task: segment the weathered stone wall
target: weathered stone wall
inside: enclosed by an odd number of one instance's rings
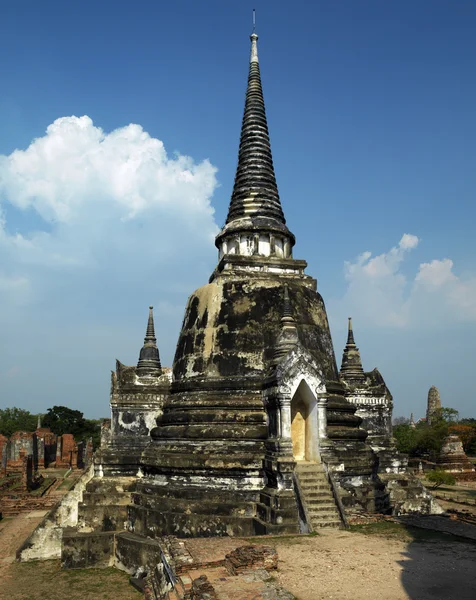
[[[83,468],[92,455],[92,442],[81,443],[79,450],[72,434],[66,434],[58,437],[47,428],[40,428],[33,432],[15,432],[10,439],[0,435],[0,466],[5,473],[22,473],[21,453],[32,457],[32,470],[35,472],[42,469],[46,469],[52,465],[61,468]]]
[[[72,531],[65,531],[63,536],[62,563],[62,567],[67,569],[76,568],[105,568],[114,566],[115,561],[114,556],[114,546],[115,534],[111,532],[99,532],[83,534]]]
[[[408,472],[403,474],[385,474],[380,476],[389,494],[390,504],[392,510],[392,514],[396,515],[417,514],[442,514],[444,511],[430,492],[426,489],[418,478]]]
[[[101,431],[101,448],[95,459],[97,476],[110,475],[126,476],[137,475],[142,451],[150,440],[149,433],[155,426],[170,392],[171,370],[163,367],[159,376],[138,376],[136,367],[125,366],[117,360],[116,368],[111,377],[111,421],[103,423]]]
[[[57,445],[56,468],[78,468],[78,446],[72,434],[63,434]]]
[[[157,377],[138,377],[136,367],[128,367],[117,361],[116,372],[112,372],[111,389],[111,428],[112,444],[114,439],[122,436],[147,437],[151,429],[156,426],[156,420],[162,413],[162,408],[169,394],[171,377],[170,369],[162,369],[161,375]]]
[[[15,432],[8,441],[6,445],[6,473],[21,473],[23,470],[23,465],[22,454],[32,456],[32,468],[35,472],[38,468],[38,443],[36,434],[31,432]]]
[[[38,453],[38,469],[48,468],[51,463],[55,462],[56,458],[57,436],[48,428],[39,428],[36,430]]]
[[[249,278],[238,277],[229,279],[223,275],[194,292],[189,300],[174,360],[174,377],[177,382],[198,378],[217,379],[231,377],[261,377],[273,355],[275,343],[281,328],[282,290],[283,281],[278,278],[264,277],[258,274],[254,277],[250,274]],[[338,381],[337,368],[324,303],[321,296],[315,290],[315,280],[307,276],[296,280],[289,278],[289,293],[301,343],[318,361],[327,380]]]
[[[92,463],[89,468],[80,478],[76,483],[73,489],[68,492],[48,515],[43,520],[37,527],[17,552],[17,559],[21,561],[56,559],[61,558],[61,547],[63,528],[74,527],[78,524],[78,505],[82,500],[83,493],[86,488],[87,483],[92,479],[94,471]]]
[[[374,397],[357,394],[347,395],[346,398],[357,407],[356,414],[363,419],[361,427],[368,432],[368,441],[371,443],[374,437],[390,438],[392,434],[392,404],[384,397]]]

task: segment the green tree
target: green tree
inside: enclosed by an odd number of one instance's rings
[[[408,423],[401,423],[393,426],[393,435],[396,440],[398,450],[403,453],[407,454],[411,454],[412,450],[415,446],[417,434],[416,428],[411,427]]]
[[[429,472],[426,478],[432,483],[432,489],[436,489],[442,485],[455,485],[456,481],[454,476],[452,474],[440,469],[436,469]]]
[[[448,423],[441,421],[429,426],[424,423],[416,429],[417,433],[414,445],[410,452],[411,456],[423,457],[427,457],[431,460],[435,460],[439,455],[443,441],[448,436]]]
[[[402,424],[398,425],[393,428],[393,434],[397,442],[398,451],[408,454],[412,457],[426,457],[430,459],[435,459],[439,454],[443,440],[448,434],[448,424],[443,421],[439,421],[431,426],[428,426],[425,422],[419,423],[413,427],[408,424]]]
[[[17,431],[35,431],[37,424],[37,417],[26,410],[13,407],[12,408],[0,409],[0,433],[8,437]]]
[[[436,411],[433,418],[434,422],[454,423],[458,422],[459,415],[459,411],[455,409],[447,407],[442,407]]]
[[[406,417],[401,417],[403,416],[399,417],[395,417],[393,420],[393,425],[394,427],[398,425],[405,425],[410,423],[410,420]]]
[[[95,448],[99,446],[100,440],[100,420],[85,419],[82,412],[63,406],[52,406],[43,419],[43,425],[50,428],[53,433],[60,435],[67,433],[73,434],[76,441],[86,440],[91,437]]]
[[[56,405],[49,409],[43,419],[43,425],[50,428],[53,433],[60,435],[67,433],[73,434],[75,437],[83,433],[86,427],[86,421],[81,411],[76,410],[63,406],[56,406]]]

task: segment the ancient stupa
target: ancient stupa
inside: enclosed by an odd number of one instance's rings
[[[435,419],[437,419],[439,415],[439,411],[441,410],[441,402],[439,390],[435,386],[431,386],[428,393],[427,405],[426,420],[427,424],[430,425],[434,423]]]
[[[188,301],[173,365],[173,381],[161,415],[141,458],[141,474],[130,515],[133,532],[153,536],[158,532],[182,535],[246,535],[255,533],[299,531],[296,464],[318,465],[334,475],[346,506],[357,505],[373,511],[387,500],[376,474],[376,457],[366,442],[367,432],[359,426],[363,420],[355,414],[357,408],[347,401],[339,376],[323,299],[317,290],[316,280],[306,273],[307,263],[292,256],[295,238],[286,223],[276,181],[262,89],[257,45],[258,35],[251,34],[251,56],[236,175],[226,223],[216,238],[218,263],[208,283],[193,293]]]
[[[475,471],[475,467],[474,466],[465,453],[462,442],[458,435],[453,433],[449,435],[444,439],[437,462],[439,468],[452,473],[471,473]]]
[[[369,372],[364,371],[360,352],[355,342],[352,320],[349,316],[347,342],[343,352],[340,374],[340,379],[344,386],[346,399],[357,408],[356,415],[362,418],[362,426],[368,433],[367,441],[377,456],[379,465],[378,469],[380,474],[387,473],[399,473],[404,471],[408,463],[407,457],[398,453],[395,440],[392,433],[393,398],[382,376],[377,368]]]
[[[337,367],[325,306],[315,279],[306,273],[307,262],[293,257],[295,238],[287,226],[275,177],[262,90],[257,45],[258,36],[252,32],[249,73],[236,176],[226,223],[216,238],[219,260],[208,282],[189,296],[172,369],[162,367],[151,306],[144,341],[137,365],[128,367],[117,360],[111,383],[111,420],[104,423],[100,449],[74,496],[79,504],[69,500],[31,536],[21,552],[22,559],[62,557],[63,567],[117,566],[139,578],[146,573],[160,598],[175,585],[174,568],[187,566],[186,543],[175,538],[224,535],[237,536],[307,532],[323,527],[343,527],[354,513],[382,512],[398,514],[439,510],[419,480],[406,471],[406,463],[394,448],[391,429],[392,397],[379,371],[364,372],[351,323],[340,374]]]
[[[244,535],[307,531],[323,526],[340,526],[347,511],[430,510],[431,500],[418,481],[410,484],[405,473],[405,463],[395,450],[391,433],[392,398],[379,371],[364,372],[349,321],[349,335],[340,374],[337,367],[325,306],[315,279],[306,273],[307,262],[294,257],[295,237],[286,223],[274,171],[258,58],[257,35],[253,31],[247,88],[236,175],[226,223],[215,239],[219,260],[208,282],[189,296],[172,370],[161,366],[151,307],[146,335],[137,366],[127,366],[117,361],[111,388],[111,425],[105,428],[101,450],[95,457],[95,480],[88,485],[90,490],[122,489],[131,494],[131,505],[111,500],[101,508],[104,527],[125,524],[129,534],[142,539],[171,535],[179,536]],[[79,512],[83,529],[96,527],[98,507],[84,503]],[[97,492],[90,492],[91,502],[103,502]],[[132,484],[117,479],[138,476]]]

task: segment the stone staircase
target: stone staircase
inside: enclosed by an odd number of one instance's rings
[[[337,528],[341,526],[341,520],[330,485],[323,467],[321,463],[317,463],[297,462],[295,472],[298,483],[299,491],[308,523],[312,531],[325,527],[332,527]]]

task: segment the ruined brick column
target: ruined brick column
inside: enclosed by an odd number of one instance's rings
[[[6,470],[7,450],[8,438],[0,433],[0,467],[2,475],[6,474]]]
[[[28,471],[30,466],[30,472],[32,467],[32,459],[31,455],[27,455],[25,449],[21,448],[19,452],[19,458],[21,462],[21,486],[22,490],[26,491],[30,488],[28,484],[31,477],[30,473],[30,479]]]
[[[63,441],[62,436],[58,436],[57,438],[56,455],[56,467],[59,467],[61,463],[62,459],[62,451]]]
[[[76,444],[75,443],[71,451],[71,468],[73,469],[77,469],[78,467],[78,445]]]

